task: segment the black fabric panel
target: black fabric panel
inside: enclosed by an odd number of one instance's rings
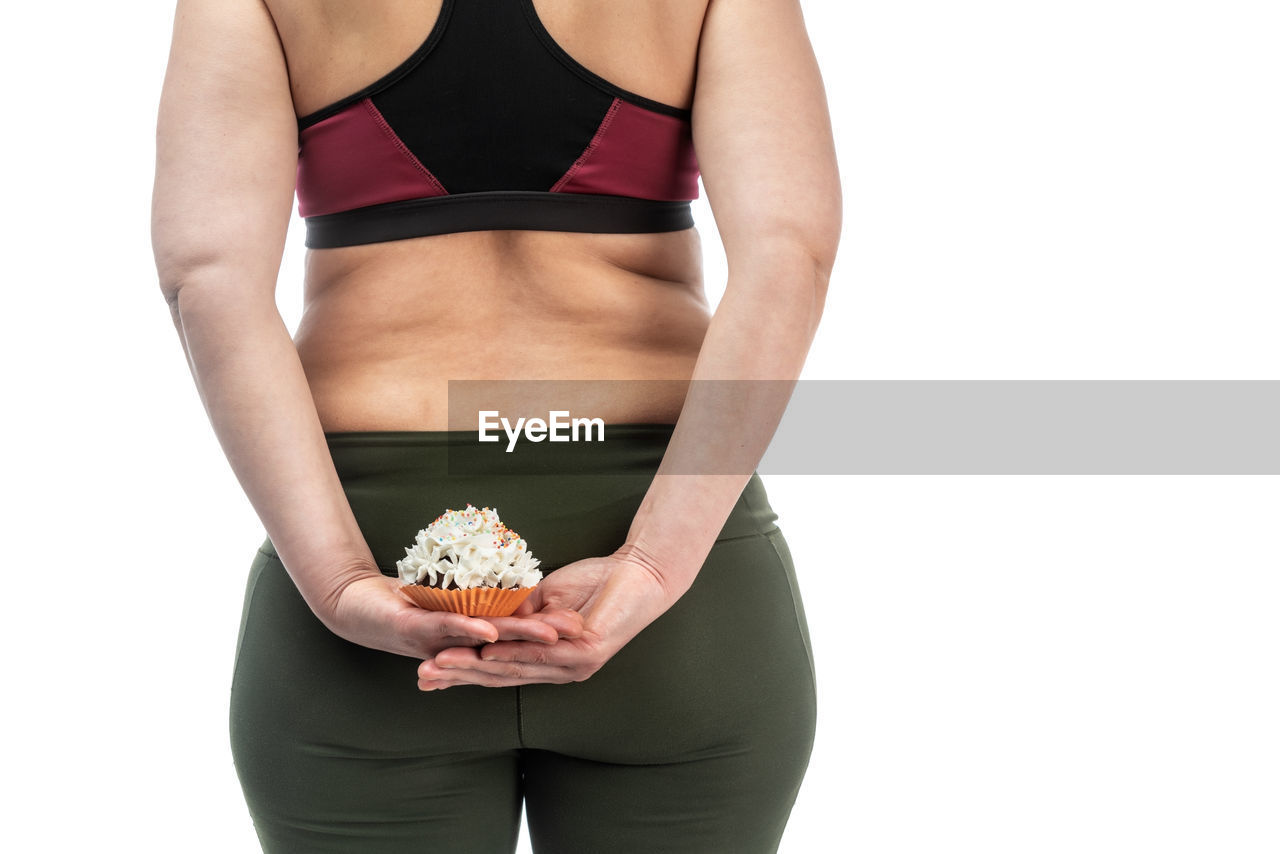
[[[621,196],[533,191],[490,191],[472,195],[442,196],[393,202],[306,218],[306,248],[328,248],[364,244],[454,232],[500,229],[515,229],[602,233],[641,233],[675,231],[694,226],[689,201],[661,201]]]
[[[450,194],[502,190],[547,191],[570,168],[595,134],[614,97],[584,81],[547,50],[529,24],[519,3],[512,0],[468,0],[454,4],[446,31],[423,61],[385,90],[372,96],[372,101],[403,141]]]
[[[532,29],[550,52],[557,57],[559,61],[577,75],[593,85],[615,96],[650,110],[686,120],[691,120],[692,109],[682,108],[654,100],[622,88],[611,81],[601,77],[578,62],[564,50],[546,28],[539,16],[532,0],[518,0]]]

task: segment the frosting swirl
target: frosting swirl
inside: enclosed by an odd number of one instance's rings
[[[525,540],[501,522],[496,509],[487,507],[479,509],[468,503],[465,510],[446,510],[429,525],[417,533],[414,545],[405,549],[407,555],[397,562],[397,571],[405,584],[417,583],[432,587],[466,589],[481,587],[515,588],[535,586],[542,578],[538,560],[529,553]]]

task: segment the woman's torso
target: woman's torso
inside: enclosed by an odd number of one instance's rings
[[[447,415],[448,380],[688,380],[711,317],[702,282],[700,241],[695,227],[681,231],[639,234],[607,234],[520,230],[472,231],[337,248],[306,250],[303,314],[294,338],[325,431],[461,429],[462,412]],[[443,0],[364,0],[267,0],[288,62],[295,113],[305,116],[373,82],[413,53],[434,24]],[[653,0],[624,4],[611,0],[532,0],[545,27],[570,56],[605,79],[642,96],[684,108],[691,105],[699,33],[707,0]],[[610,422],[675,422],[685,395],[680,383],[637,384],[619,382],[558,385],[554,406]],[[479,3],[508,3],[520,0],[458,0]]]

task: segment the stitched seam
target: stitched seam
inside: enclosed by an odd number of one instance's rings
[[[445,196],[423,197],[410,200],[382,203],[328,214],[312,215],[308,220],[321,222],[340,219],[349,215],[374,210],[400,210],[418,206],[425,207],[440,204],[459,205],[472,203],[491,204],[520,200],[520,197],[500,195],[489,196],[486,191],[480,191],[485,193],[484,197],[468,194],[449,194]],[[561,193],[556,195],[545,195],[538,199],[538,203],[591,204],[595,205],[638,206],[637,203],[653,203],[652,208],[669,208],[674,209],[688,206],[689,202],[684,200],[667,201],[646,199],[637,197],[606,198],[601,194],[583,194]],[[503,193],[506,191],[492,191],[496,193]]]
[[[619,109],[621,102],[619,98],[615,97],[596,132],[586,148],[570,168],[551,188],[550,192],[556,192],[573,178],[580,169],[597,149],[603,137]]]
[[[776,526],[766,531],[755,531],[745,534],[721,538],[714,541],[718,544],[723,543],[732,542],[758,536],[766,536],[780,529]]]
[[[263,573],[260,569],[253,577],[249,589],[246,594],[247,604],[244,612],[242,625],[238,631],[234,655],[234,662],[230,686],[234,690],[244,657],[243,650],[244,637],[252,617],[253,607],[256,597],[257,589]],[[258,553],[269,559],[279,561],[278,556],[272,554],[259,546],[257,549]]]
[[[779,563],[779,568],[783,573],[786,583],[791,594],[792,604],[792,612],[799,638],[809,664],[813,692],[816,700],[817,687],[816,666],[808,644],[804,643],[803,637],[804,633],[800,623],[799,611],[797,605],[800,598],[798,590],[792,585],[790,576],[786,571],[786,562],[783,558],[772,536],[762,534],[769,543]],[[781,528],[774,529],[781,535]]]
[[[521,686],[515,686],[516,709],[517,715],[517,731],[518,743],[521,748],[526,748],[524,736],[524,712],[522,699]]]
[[[408,148],[386,121],[384,117],[369,98],[363,100],[367,110],[383,133],[393,144],[426,179],[432,187],[444,194],[449,193],[438,180]]]

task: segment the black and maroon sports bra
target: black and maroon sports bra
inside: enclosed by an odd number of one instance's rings
[[[299,119],[298,210],[306,225],[306,247],[330,248],[462,231],[509,229],[623,233],[673,231],[693,226],[689,201],[698,198],[698,167],[691,136],[690,111],[648,99],[618,87],[577,63],[549,35],[530,0],[444,0],[439,17],[423,43],[405,61],[371,85]]]

